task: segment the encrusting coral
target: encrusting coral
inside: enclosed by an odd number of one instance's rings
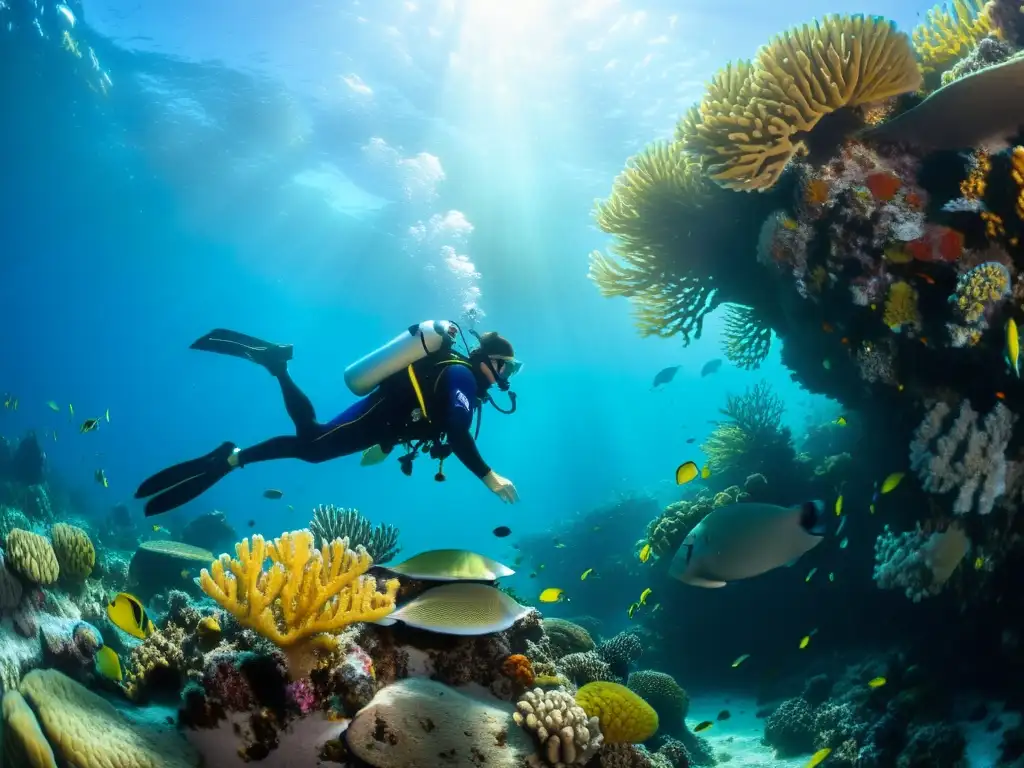
[[[557,658],[573,653],[585,652],[594,649],[596,644],[586,629],[568,620],[551,617],[543,619],[543,629],[549,640],[553,654]]]
[[[200,574],[200,588],[245,626],[251,628],[281,647],[289,646],[319,633],[336,632],[353,623],[381,619],[393,610],[399,585],[398,579],[387,580],[384,591],[379,591],[376,579],[364,575],[373,562],[363,546],[351,551],[345,538],[328,542],[318,551],[313,544],[313,535],[308,529],[283,534],[268,544],[259,534],[236,545],[236,559],[223,554]],[[272,563],[268,571],[263,568],[268,557]]]
[[[52,547],[59,565],[60,577],[68,581],[83,581],[91,575],[96,559],[94,546],[88,534],[84,529],[63,523],[56,523],[51,530]]]
[[[594,682],[581,687],[576,694],[576,702],[588,716],[597,718],[606,743],[641,743],[648,740],[657,732],[659,724],[658,713],[638,695],[621,684],[610,682]]]
[[[568,693],[556,690],[548,691],[537,688],[526,692],[517,704],[517,710],[513,715],[514,722],[533,734],[540,744],[542,755],[549,766],[584,765],[600,748],[604,740],[597,717],[589,717]]]
[[[30,581],[42,585],[48,585],[56,582],[59,575],[59,564],[52,545],[46,537],[21,529],[15,528],[8,533],[6,540],[6,553],[9,566]]]
[[[808,154],[812,132],[823,118],[841,109],[878,102],[920,88],[921,76],[909,38],[888,21],[876,17],[831,15],[778,35],[759,51],[754,62],[731,66],[715,78],[703,101],[689,112],[677,129],[677,138],[707,166],[707,176],[726,188],[740,190],[764,190],[773,186],[794,156]]]

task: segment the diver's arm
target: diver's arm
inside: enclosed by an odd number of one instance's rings
[[[471,405],[476,399],[476,384],[473,373],[461,367],[451,366],[442,374],[446,391],[444,431],[447,433],[448,443],[454,455],[493,492],[505,501],[510,503],[518,500],[518,495],[514,485],[510,481],[491,470],[482,457],[471,433],[474,412]]]

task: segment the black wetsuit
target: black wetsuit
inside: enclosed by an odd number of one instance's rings
[[[296,434],[272,438],[237,453],[240,465],[285,458],[292,458],[317,463],[360,452],[379,444],[386,452],[398,444],[422,440],[436,440],[445,435],[454,455],[480,479],[491,471],[480,455],[471,431],[480,386],[472,370],[468,365],[452,360],[437,361],[428,358],[414,367],[424,400],[426,412],[424,416],[409,376],[404,370],[392,376],[368,396],[356,402],[329,422],[317,422],[312,403],[285,371],[278,377],[287,411],[296,428]]]

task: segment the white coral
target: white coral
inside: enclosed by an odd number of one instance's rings
[[[513,718],[517,724],[534,733],[541,746],[544,759],[548,765],[561,768],[565,766],[585,764],[600,748],[604,741],[597,717],[588,718],[569,693],[558,690],[545,691],[537,688],[526,692],[517,705]]]
[[[981,514],[989,513],[1006,488],[1006,467],[1005,450],[1011,436],[1016,416],[1000,402],[980,422],[969,401],[963,400],[957,416],[943,435],[942,429],[951,410],[946,403],[936,403],[919,425],[910,447],[910,463],[922,482],[923,489],[940,495],[959,488],[953,508],[957,514],[966,514],[973,510]]]

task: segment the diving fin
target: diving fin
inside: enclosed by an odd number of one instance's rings
[[[147,517],[170,511],[196,498],[215,484],[236,467],[229,463],[229,457],[238,449],[234,443],[226,442],[205,456],[174,465],[159,472],[144,481],[135,492],[135,498],[140,499],[150,497],[145,506],[145,513]]]
[[[273,376],[282,373],[293,356],[293,345],[271,343],[245,334],[225,329],[215,329],[191,344],[189,348],[247,359],[265,367]]]
[[[360,463],[361,466],[371,466],[376,465],[384,461],[388,458],[390,452],[385,450],[379,445],[375,445],[363,451]]]

